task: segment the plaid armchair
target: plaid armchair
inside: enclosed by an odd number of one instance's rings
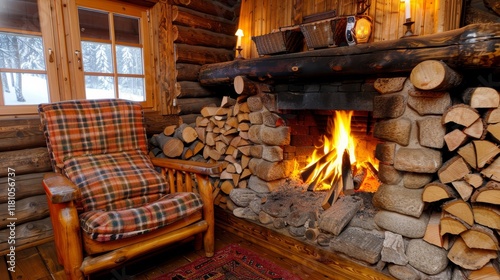
[[[121,264],[128,259],[141,255],[163,246],[194,236],[204,243],[205,254],[212,257],[214,250],[214,216],[209,176],[220,173],[220,167],[216,165],[187,161],[153,158],[148,157],[147,142],[142,109],[137,103],[118,99],[68,101],[39,105],[39,111],[54,172],[46,174],[43,183],[48,199],[58,257],[70,279],[82,279],[86,275]]]

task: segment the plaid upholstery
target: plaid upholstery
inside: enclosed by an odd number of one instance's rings
[[[39,110],[54,170],[63,173],[80,189],[81,199],[77,202],[85,212],[80,214],[80,223],[84,231],[93,239],[100,241],[114,240],[147,232],[184,218],[199,210],[202,206],[201,198],[196,193],[184,193],[168,194],[169,188],[167,181],[155,170],[147,154],[147,141],[141,106],[131,101],[116,99],[103,99],[99,100],[78,100],[39,105]]]
[[[80,223],[84,231],[93,239],[100,241],[106,241],[129,237],[147,232],[179,220],[192,214],[201,209],[202,202],[198,194],[186,192],[179,192],[181,193],[170,194],[157,201],[138,208],[115,211],[92,211],[86,212],[80,215]]]
[[[141,150],[147,155],[147,142],[145,130],[143,123],[143,114],[140,104],[130,101],[118,99],[104,99],[102,100],[76,100],[47,104],[40,104],[38,109],[41,117],[53,166],[59,166],[67,159],[84,155],[109,153],[133,150]]]
[[[68,160],[64,163],[64,171],[70,180],[75,183],[80,190],[81,194],[81,203],[84,211],[99,210],[109,211],[110,210],[117,210],[140,206],[156,200],[168,193],[168,185],[165,180],[160,174],[156,172],[148,157],[139,152],[135,151],[76,157]]]

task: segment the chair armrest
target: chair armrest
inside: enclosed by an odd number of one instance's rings
[[[61,174],[52,172],[44,175],[43,181],[43,185],[47,196],[49,200],[53,203],[62,203],[69,202],[80,197],[80,193],[77,186],[66,177]]]
[[[157,158],[151,158],[152,163],[156,166],[164,168],[169,168],[177,170],[182,171],[200,174],[207,175],[216,175],[222,173],[222,165],[219,163],[209,163],[199,162],[184,160],[177,159]]]

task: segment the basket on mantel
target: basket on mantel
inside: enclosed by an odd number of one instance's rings
[[[259,36],[252,36],[252,40],[255,42],[259,55],[267,55],[274,54],[291,53],[300,51],[303,45],[303,35],[298,28],[294,29],[282,30]]]
[[[309,50],[321,48],[331,47],[335,46],[334,36],[334,32],[332,30],[332,23],[331,23],[333,19],[327,19],[329,20],[324,20],[300,25],[300,29],[304,36],[306,44]]]

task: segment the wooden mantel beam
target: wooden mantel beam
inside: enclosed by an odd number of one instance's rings
[[[271,56],[204,65],[200,70],[199,80],[202,85],[212,85],[232,82],[235,77],[241,75],[260,80],[321,78],[342,75],[371,75],[409,72],[419,63],[426,60],[442,60],[453,68],[473,69],[480,68],[500,68],[500,23],[492,24],[475,24],[466,26],[462,28],[430,35],[408,37],[396,40],[377,42],[359,45],[324,49],[296,53]]]

